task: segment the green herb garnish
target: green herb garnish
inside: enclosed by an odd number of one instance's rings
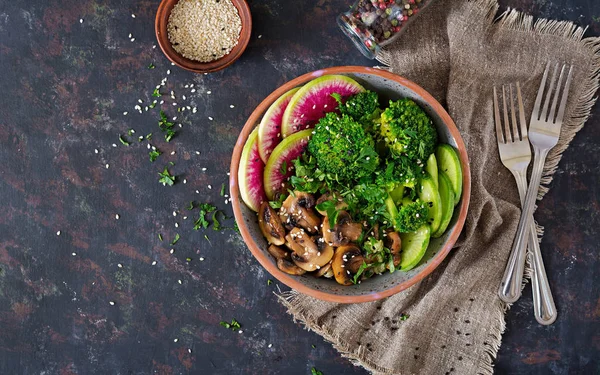
[[[311,369],[311,375],[322,375],[324,374],[320,371],[313,367]]]
[[[220,196],[222,196],[222,198],[225,194],[225,183],[222,183],[221,189],[220,192]]]
[[[179,241],[180,237],[180,236],[177,232],[175,236],[175,237],[171,243],[171,245],[174,245]]]
[[[132,136],[135,132],[134,129],[129,129],[127,133],[128,136]]]
[[[281,165],[280,168],[280,172],[283,176],[284,175],[287,173],[287,162],[284,160]]]
[[[121,135],[119,135],[119,139],[120,143],[121,143],[126,146],[129,146],[130,144],[129,142],[123,139]]]
[[[154,69],[155,67],[156,66],[152,63],[151,62],[148,66],[148,69]]]
[[[199,207],[200,210],[198,219],[194,222],[194,230],[198,230],[201,228],[206,229],[210,225],[210,221],[206,220],[206,215],[216,210],[218,208],[217,207],[211,204],[207,203],[201,203],[200,202]]]
[[[149,157],[151,162],[154,162],[158,157],[158,156],[162,154],[157,150],[151,150],[149,153]]]
[[[170,142],[170,141],[174,135],[175,137],[176,132],[175,131],[171,129],[167,129],[166,131],[165,138],[166,142]]]
[[[159,92],[159,88],[155,88],[152,94],[152,97],[160,97],[161,95],[160,90]]]
[[[190,201],[187,208],[189,210],[193,210],[194,208],[194,201]]]
[[[403,321],[407,320],[409,317],[409,315],[407,314],[402,313],[399,319]]]
[[[153,133],[150,133],[146,135],[146,140],[150,141],[152,139]]]
[[[321,203],[317,205],[316,206],[315,208],[320,211],[325,211],[327,215],[328,220],[331,226],[333,226],[337,223],[337,219],[339,211],[337,210],[336,206],[336,202],[333,200],[329,200]]]
[[[160,241],[163,241],[163,238],[161,234],[159,232],[158,237]]]
[[[271,285],[272,284],[272,280],[270,279],[267,280],[267,285]]]
[[[352,280],[353,283],[356,284],[360,281],[359,280],[360,277],[363,273],[369,266],[366,262],[363,261],[363,262],[354,276]]]
[[[162,183],[164,187],[165,186],[173,186],[175,182],[176,177],[170,174],[168,170],[168,166],[167,168],[166,165],[163,171],[158,173],[161,178],[159,179],[159,183]]]
[[[223,321],[222,320],[219,324],[224,327],[228,329],[230,329],[234,331],[239,330],[241,327],[240,323],[234,318],[235,319],[232,319],[230,323]]]

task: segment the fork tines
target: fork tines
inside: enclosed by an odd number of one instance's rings
[[[551,65],[549,61],[546,66],[538,92],[532,114],[531,121],[537,121],[550,122],[554,124],[558,123],[562,123],[570,85],[572,80],[573,66],[569,66],[568,76],[564,85],[562,83],[567,65],[563,63],[558,80],[556,78],[560,64],[555,64],[548,89],[545,92],[546,82]],[[562,98],[556,114],[559,95]],[[541,100],[544,99],[543,109],[540,112]],[[552,105],[549,104],[552,96]],[[550,105],[550,111],[547,110]]]
[[[493,87],[494,117],[498,142],[501,143],[512,143],[518,141],[527,141],[527,127],[523,105],[520,83],[516,82],[517,101],[520,127],[517,123],[517,114],[515,108],[515,102],[513,94],[513,85],[511,84],[502,86],[503,116],[503,121],[501,121],[497,90],[496,86]],[[510,122],[509,119],[508,101],[510,104]],[[508,86],[509,97],[507,102],[507,88]]]

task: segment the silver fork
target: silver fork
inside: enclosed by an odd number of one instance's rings
[[[529,140],[534,149],[534,161],[530,180],[515,238],[509,259],[500,288],[500,298],[507,302],[514,302],[520,297],[523,269],[524,255],[528,241],[526,236],[533,221],[533,213],[545,160],[549,150],[557,144],[559,137],[567,101],[568,93],[572,78],[572,65],[569,70],[566,82],[562,86],[566,65],[563,65],[557,81],[558,63],[555,67],[547,89],[546,84],[551,63],[548,63],[544,72],[530,121]],[[559,95],[562,97],[557,109]],[[542,99],[545,100],[542,108]]]
[[[502,86],[503,111],[504,121],[501,121],[497,90],[493,87],[494,101],[494,117],[500,158],[505,167],[510,170],[516,181],[521,202],[524,203],[527,187],[526,172],[531,159],[531,154],[521,92],[520,83],[516,82],[516,86],[520,128],[517,123],[517,119],[513,95],[513,86],[509,84],[509,95],[511,122],[508,114],[506,92],[506,87]],[[536,320],[542,324],[551,324],[556,318],[556,310],[544,267],[538,242],[535,224],[531,223],[529,234],[529,249],[532,256],[539,260],[533,262],[534,272],[532,279],[532,285],[534,300],[534,313]],[[524,252],[517,265],[519,267],[524,267]],[[515,267],[515,272],[524,272],[521,270],[517,271]],[[502,297],[502,289],[499,292]]]

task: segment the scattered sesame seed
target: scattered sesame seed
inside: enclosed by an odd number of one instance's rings
[[[98,151],[100,150],[96,149],[93,151],[97,154],[100,152]]]
[[[134,42],[135,40],[135,38],[131,38],[131,40],[129,41]]]
[[[133,18],[136,18],[135,14],[131,14],[132,19]]]
[[[115,304],[115,302],[113,301],[109,301],[109,304],[112,306],[116,305]]]
[[[210,184],[206,187],[208,187],[208,189],[212,189],[212,186]]]
[[[177,229],[179,226],[179,225],[176,221],[175,226]]]
[[[85,21],[83,19],[82,17],[79,21],[81,24]]]
[[[167,75],[170,75],[171,71],[170,69],[168,70],[167,71]]]
[[[120,218],[119,214],[116,214],[115,217],[116,221],[117,220]]]
[[[176,338],[172,341],[177,342],[178,342],[178,339]]]
[[[183,182],[185,185],[187,183],[187,179],[184,179]]]
[[[171,155],[175,155],[175,153],[177,152],[173,151],[169,154]]]
[[[172,213],[174,217],[178,215],[177,214],[176,211],[172,211],[174,212]]]
[[[61,232],[62,231],[57,231],[56,234],[58,236],[60,236]]]
[[[204,258],[202,257],[199,258],[200,261],[204,261]]]
[[[107,170],[109,168],[109,164],[107,164],[105,166]]]
[[[205,93],[209,95],[213,92],[209,90]]]
[[[118,263],[120,264],[117,264],[118,268],[122,268],[122,264]]]
[[[130,34],[129,32],[128,38],[131,38],[132,36],[131,32]]]
[[[241,334],[244,332],[241,330],[239,330],[238,333]]]
[[[235,107],[232,103],[232,105],[230,105],[230,108],[234,108]]]
[[[213,118],[209,116],[208,119],[211,121],[213,121]]]
[[[118,146],[114,143],[113,142],[112,147],[116,148]]]
[[[156,47],[156,45],[153,45],[152,48],[155,49]]]
[[[196,155],[200,155],[200,152],[199,151],[195,151]]]
[[[190,92],[192,93],[196,92],[196,89],[191,89]]]
[[[190,353],[191,355],[192,351],[192,350],[188,348],[188,353]]]
[[[170,249],[170,254],[173,254],[174,253],[174,249]]]
[[[199,190],[196,190],[195,193],[198,194],[199,194]]]
[[[203,171],[206,171],[208,169],[204,167],[205,168],[200,169]]]
[[[156,260],[155,262],[154,260],[151,265],[154,266],[157,264]]]
[[[74,251],[72,254],[72,256],[76,256],[77,255]]]
[[[180,281],[179,279],[178,282],[181,286],[182,282],[181,279]]]
[[[230,172],[227,172],[227,176],[230,176]]]
[[[187,218],[189,217],[185,216],[184,215],[183,220],[187,220]]]
[[[271,348],[272,346],[272,344],[270,344],[269,343],[268,348]]]
[[[260,35],[258,35],[258,39],[262,38],[262,34]]]

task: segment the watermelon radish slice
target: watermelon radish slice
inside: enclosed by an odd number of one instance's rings
[[[238,176],[240,195],[248,207],[254,211],[258,212],[261,203],[265,201],[266,197],[264,189],[263,180],[264,169],[265,165],[260,157],[258,150],[258,128],[255,128],[249,136],[242,151],[238,172]]]
[[[284,138],[296,132],[313,127],[326,113],[335,111],[338,104],[331,94],[336,93],[342,96],[343,100],[352,95],[366,90],[354,80],[346,76],[338,75],[325,75],[309,82],[295,93],[291,99],[284,113],[282,123],[282,135]]]
[[[293,161],[303,154],[308,144],[309,139],[312,135],[312,129],[302,131],[298,132],[286,138],[275,147],[266,165],[264,172],[264,183],[266,195],[270,200],[274,199],[277,193],[282,191],[285,187],[285,183],[293,173]]]
[[[298,88],[294,88],[284,94],[271,105],[264,115],[258,127],[258,148],[260,156],[264,163],[267,163],[269,157],[273,150],[282,139],[281,132],[281,125],[284,112],[293,95],[300,89]]]

